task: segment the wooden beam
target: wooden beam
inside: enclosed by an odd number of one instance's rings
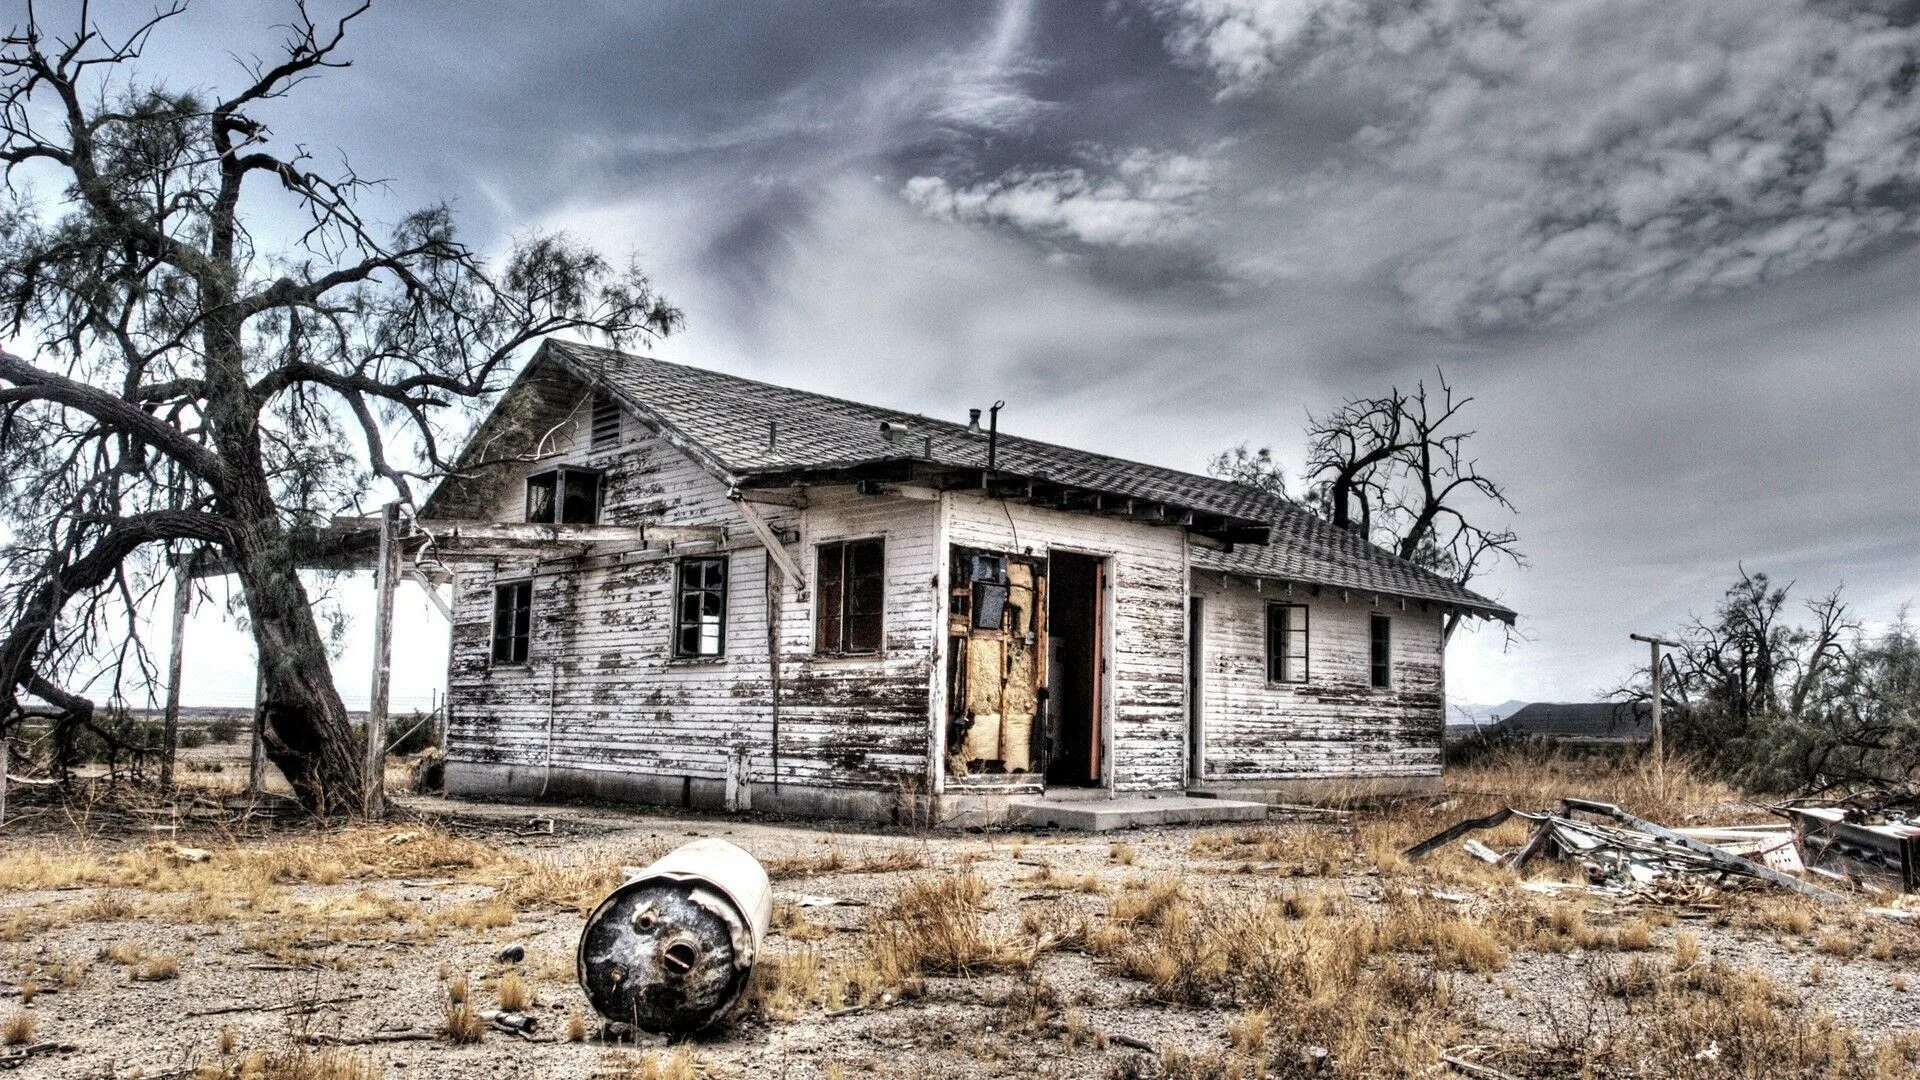
[[[807,596],[805,579],[799,566],[786,551],[779,537],[751,503],[736,498],[736,503],[750,528],[760,540],[782,573],[793,585],[797,599],[804,601]]]
[[[387,503],[382,512],[375,580],[376,598],[372,684],[365,737],[366,749],[363,810],[370,819],[382,816],[385,810],[384,776],[387,745],[387,717],[390,687],[394,597],[401,568],[401,547],[398,535],[399,503]]]
[[[762,505],[771,505],[797,509],[804,509],[809,503],[803,488],[790,491],[756,488],[743,488],[735,487],[731,494],[744,501]]]
[[[665,543],[694,540],[725,540],[727,530],[721,526],[561,524],[456,520],[420,520],[416,524],[436,539],[491,540],[520,543]]]
[[[436,583],[429,579],[428,575],[417,566],[408,566],[406,575],[413,580],[422,588],[430,602],[450,625],[453,621],[453,616],[450,607],[439,595]]]

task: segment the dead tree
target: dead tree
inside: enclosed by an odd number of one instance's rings
[[[1693,619],[1678,635],[1684,648],[1667,656],[1670,664],[1663,701],[1677,712],[1675,730],[1684,746],[1759,789],[1813,792],[1864,787],[1913,794],[1920,791],[1920,647],[1904,613],[1885,632],[1870,636],[1835,589],[1803,604],[1798,619],[1790,602],[1792,586],[1743,568],[1710,617]],[[1642,701],[1648,693],[1645,677],[1638,677],[1615,696]]]
[[[0,50],[0,156],[7,184],[0,218],[0,294],[8,335],[35,343],[26,357],[0,356],[0,515],[17,538],[0,556],[0,725],[19,717],[22,690],[53,706],[67,722],[91,722],[92,701],[64,683],[123,640],[164,551],[210,548],[236,576],[263,668],[260,713],[268,756],[315,813],[351,812],[360,792],[361,763],[299,567],[311,559],[330,514],[358,503],[369,472],[410,504],[417,485],[448,468],[441,446],[448,414],[501,387],[511,358],[540,336],[563,331],[599,333],[615,344],[673,330],[680,318],[635,267],[620,268],[557,235],[519,241],[502,266],[491,266],[459,241],[449,209],[433,205],[378,228],[360,207],[377,186],[345,165],[329,172],[255,116],[261,107],[346,64],[340,47],[365,3],[323,23],[298,1],[273,61],[248,63],[230,94],[173,89],[138,64],[145,43],[185,6],[175,2],[120,37],[101,30],[82,4],[73,27],[54,29],[30,5]],[[299,209],[298,227],[285,243],[267,244],[262,198]]]
[[[1423,380],[1410,395],[1394,387],[1380,397],[1351,399],[1327,414],[1309,417],[1307,465],[1308,505],[1330,521],[1464,586],[1497,561],[1523,562],[1513,530],[1487,523],[1488,516],[1507,517],[1515,510],[1502,485],[1481,473],[1466,447],[1474,432],[1458,428],[1460,415],[1473,398],[1457,397],[1442,372],[1436,377],[1438,392],[1431,395]],[[1461,616],[1450,615],[1444,631],[1450,638]]]

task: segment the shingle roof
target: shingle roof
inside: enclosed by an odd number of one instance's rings
[[[572,362],[569,366],[601,376],[610,386],[705,449],[735,477],[829,470],[889,460],[909,460],[962,469],[981,469],[987,465],[988,441],[962,424],[570,342],[552,341],[549,346]],[[995,471],[1066,486],[1108,492],[1262,524],[1273,510],[1273,500],[1262,492],[1226,481],[1031,440],[1001,432],[996,443]],[[904,425],[911,432],[895,442],[883,437],[881,423]],[[777,437],[769,442],[769,424],[777,425]]]
[[[890,461],[910,461],[957,469],[985,469],[988,441],[966,425],[572,342],[549,340],[543,350],[583,377],[604,385],[736,481],[803,475]],[[1107,493],[1271,528],[1271,543],[1239,543],[1231,553],[1195,547],[1194,564],[1205,569],[1436,601],[1511,620],[1509,610],[1330,525],[1285,500],[1246,485],[1000,433],[996,444],[995,473],[1057,485]],[[881,423],[903,425],[909,433],[894,441],[882,435]]]
[[[1196,569],[1260,578],[1283,580],[1443,603],[1510,622],[1516,617],[1512,610],[1376,546],[1355,533],[1338,527],[1290,503],[1282,503],[1271,518],[1272,533],[1264,544],[1236,544],[1229,552],[1196,546],[1191,559]]]

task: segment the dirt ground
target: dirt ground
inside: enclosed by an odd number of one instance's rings
[[[1447,850],[1414,867],[1395,854],[1403,844],[1514,796],[1537,799],[1557,781],[1464,774],[1455,786],[1523,788],[1319,820],[1278,819],[1250,828],[1151,828],[1116,834],[928,833],[582,806],[495,806],[410,796],[402,822],[323,833],[298,825],[154,828],[108,804],[24,813],[0,833],[0,1043],[0,1068],[47,1077],[906,1076],[1470,1076],[1445,1058],[1521,1076],[1914,1076],[1920,1071],[1920,1000],[1910,983],[1920,932],[1857,907],[1826,908],[1771,892],[1709,893],[1663,904],[1535,883]],[[773,873],[777,916],[750,1005],[733,1025],[683,1046],[605,1044],[573,976],[573,954],[586,910],[631,867],[696,836],[723,836],[758,856]],[[534,1030],[519,1036],[475,1020],[525,990]],[[1712,792],[1658,809],[1686,817],[1742,817]],[[478,1041],[449,1034],[462,1007]],[[1548,882],[1567,879],[1566,867],[1529,871]],[[1510,830],[1487,837],[1504,850],[1518,842]],[[517,964],[497,959],[514,944],[526,951]]]

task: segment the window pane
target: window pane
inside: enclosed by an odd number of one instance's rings
[[[1308,610],[1304,605],[1270,604],[1267,609],[1267,651],[1268,681],[1278,683],[1305,683],[1308,678]]]
[[[526,522],[554,523],[555,474],[548,473],[539,476],[529,477],[526,482]]]
[[[884,600],[884,556],[882,542],[875,540],[847,545],[846,618],[846,652],[876,652],[881,646]]]
[[[882,574],[884,569],[883,542],[878,539],[846,544],[849,567],[848,576],[872,576]]]
[[[688,559],[680,563],[675,612],[674,653],[683,656],[717,656],[723,654],[726,593],[726,561],[722,559]]]
[[[841,633],[842,621],[844,546],[836,543],[820,546],[817,557],[816,637],[815,646],[817,652],[839,652],[844,646]]]
[[[1376,687],[1386,687],[1390,685],[1391,665],[1390,642],[1390,617],[1375,615],[1371,617],[1371,684]]]
[[[496,586],[492,646],[492,657],[496,662],[511,663],[524,662],[527,656],[530,638],[531,581]]]
[[[564,471],[563,476],[563,500],[561,522],[573,524],[591,524],[597,521],[599,476],[592,472]]]

